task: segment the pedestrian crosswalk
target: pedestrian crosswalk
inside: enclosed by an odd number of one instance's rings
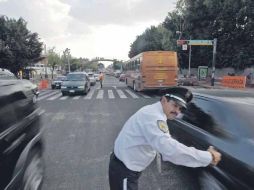
[[[37,100],[39,101],[44,100],[48,101],[59,100],[70,100],[68,99],[75,100],[84,100],[95,99],[99,100],[104,99],[128,99],[151,98],[159,98],[159,96],[157,95],[147,95],[143,93],[139,92],[135,92],[127,88],[118,89],[116,88],[108,89],[94,88],[90,90],[87,95],[83,96],[79,95],[71,96],[62,96],[62,95],[61,91],[55,90],[47,90],[40,92],[40,94]]]

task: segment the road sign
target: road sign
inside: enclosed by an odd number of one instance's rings
[[[211,45],[212,47],[213,43],[213,40],[189,40],[188,46],[189,45],[193,45],[191,46],[195,45],[202,46],[202,45],[206,46],[210,46]]]
[[[182,50],[187,50],[188,49],[188,45],[187,44],[183,44],[182,46]]]
[[[198,76],[199,80],[205,80],[208,76],[208,66],[199,66],[198,69]]]

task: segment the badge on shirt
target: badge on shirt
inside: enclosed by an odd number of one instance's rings
[[[157,124],[159,129],[165,133],[169,133],[169,130],[166,122],[162,120],[157,120]]]

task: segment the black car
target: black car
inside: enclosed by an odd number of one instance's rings
[[[239,190],[242,189],[246,190],[250,189],[254,189],[254,126],[253,118],[254,114],[254,102],[249,104],[245,102],[240,103],[238,99],[231,98],[232,102],[227,98],[212,97],[207,95],[196,94],[192,102],[188,106],[182,117],[172,121],[168,121],[168,124],[171,135],[184,144],[190,146],[205,150],[211,145],[215,147],[218,151],[222,153],[222,160],[217,166],[213,167],[211,166],[204,168],[193,169],[193,171],[198,173],[201,189],[227,189],[231,190],[235,189]]]
[[[24,80],[19,80],[12,74],[4,69],[0,69],[0,189],[4,189],[8,190],[13,189],[40,189],[43,178],[43,162],[42,158],[43,148],[43,144],[41,136],[41,131],[40,116],[42,112],[36,105],[36,91],[35,86],[30,81]]]
[[[56,88],[61,89],[61,86],[64,80],[65,82],[66,78],[65,76],[59,76],[53,80],[51,84],[51,88],[54,89],[58,89]]]
[[[64,80],[61,87],[61,91],[63,96],[69,94],[86,94],[89,92],[90,88],[90,80],[87,74],[88,73],[82,72],[73,72],[68,74],[65,81]]]

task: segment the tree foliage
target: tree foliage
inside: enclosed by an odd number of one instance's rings
[[[55,52],[55,48],[52,48],[48,50],[48,65],[51,69],[51,72],[52,74],[51,75],[53,79],[53,74],[55,69],[57,68],[55,67],[62,65],[62,61],[59,55]]]
[[[10,69],[13,73],[17,73],[21,69],[25,68],[27,66],[31,63],[37,61],[40,57],[42,50],[42,44],[39,40],[38,33],[33,33],[27,29],[27,23],[21,17],[17,20],[8,18],[2,15],[0,18],[0,67]]]
[[[162,23],[158,26],[149,28],[142,34],[138,36],[135,41],[131,44],[131,48],[129,53],[129,57],[132,57],[143,51],[156,50],[167,50],[178,51],[179,58],[181,67],[187,67],[188,63],[188,51],[182,51],[181,48],[176,46],[176,41],[179,39],[201,39],[212,40],[217,37],[218,41],[217,52],[217,67],[225,67],[232,66],[240,69],[254,64],[254,0],[178,0],[175,10],[171,11]],[[212,47],[204,46],[192,46],[192,66],[196,67],[200,65],[206,65],[210,66],[212,62]]]

